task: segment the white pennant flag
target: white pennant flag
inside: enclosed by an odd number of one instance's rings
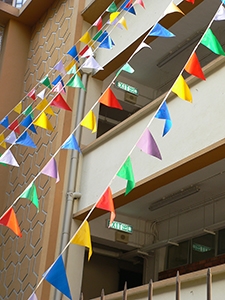
[[[91,55],[84,63],[81,67],[83,69],[87,68],[90,69],[100,70],[104,70]]]
[[[84,58],[88,57],[93,56],[93,52],[90,46],[88,49],[81,57]]]
[[[12,144],[17,140],[15,139],[17,139],[14,131],[13,131],[5,138],[5,142]]]
[[[14,166],[19,167],[19,165],[13,155],[10,150],[6,150],[0,158],[0,162],[3,163]]]
[[[221,5],[218,10],[214,19],[216,21],[218,21],[225,20],[225,8]]]
[[[152,49],[150,46],[143,42],[142,42],[135,51],[134,54],[135,54],[141,50],[141,49],[146,47]]]
[[[46,88],[44,89],[36,96],[42,99],[43,100],[45,96],[45,94]]]

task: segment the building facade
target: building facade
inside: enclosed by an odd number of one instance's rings
[[[129,286],[128,298],[141,299],[148,297],[148,283],[151,278],[154,282],[153,297],[174,298],[176,272],[181,274],[181,296],[185,299],[206,295],[206,276],[208,267],[212,268],[212,299],[219,299],[223,293],[225,274],[224,169],[224,101],[223,80],[225,59],[200,43],[201,38],[210,29],[221,46],[225,44],[225,25],[223,20],[215,21],[215,15],[224,8],[220,0],[175,1],[171,12],[171,0],[133,2],[135,14],[120,8],[123,3],[118,1],[114,2],[125,21],[120,22],[121,28],[107,24],[111,14],[105,10],[113,3],[109,1],[56,0],[46,1],[27,0],[20,9],[0,1],[1,50],[0,59],[1,120],[8,114],[11,123],[18,115],[13,109],[23,98],[22,112],[34,101],[26,95],[35,87],[36,96],[45,87],[40,82],[48,74],[51,84],[61,72],[53,68],[61,60],[66,68],[73,60],[67,53],[76,44],[78,53],[87,45],[79,40],[88,31],[94,44],[94,59],[105,70],[81,69],[85,59],[79,54],[79,65],[81,78],[86,90],[66,86],[66,95],[62,95],[73,112],[54,107],[54,116],[47,115],[55,131],[37,128],[37,134],[30,134],[38,149],[15,145],[10,149],[21,167],[1,166],[1,215],[13,203],[57,151],[74,129],[82,154],[72,150],[60,150],[55,158],[61,180],[55,185],[55,179],[41,174],[35,181],[39,202],[39,213],[30,201],[21,198],[13,207],[22,233],[22,238],[17,237],[8,227],[1,226],[1,266],[0,295],[2,299],[28,299],[34,290],[38,299],[67,299],[41,277],[62,252],[72,298],[78,300],[82,291],[85,300],[99,297],[103,287],[108,299],[121,299],[124,282]],[[93,249],[93,254],[89,262],[84,247],[76,245],[66,245],[88,215]],[[117,223],[108,229],[109,212],[94,207],[109,185],[112,191]],[[146,128],[150,131],[160,151],[162,159],[144,153],[136,145]],[[125,196],[127,182],[116,175],[129,156],[131,160],[136,186]],[[95,38],[98,28],[92,24],[100,17],[114,45],[111,49],[101,48]],[[190,90],[194,103],[183,100],[170,90],[181,73]],[[206,80],[188,74],[184,68],[194,50],[197,55]],[[124,110],[109,107],[96,103],[109,86]],[[172,124],[171,129],[163,136],[165,120],[155,117],[164,101],[166,101]],[[78,125],[91,109],[94,113],[97,125],[97,133]],[[175,37],[149,36],[149,30],[159,23]],[[128,61],[134,72],[117,71]],[[10,133],[2,126],[2,131],[6,135]],[[144,47],[134,52],[141,43]],[[55,95],[49,90],[50,99]],[[34,118],[39,114],[34,109]],[[64,83],[70,77],[63,77]],[[36,103],[40,102],[37,96]],[[19,121],[25,116],[21,115]]]

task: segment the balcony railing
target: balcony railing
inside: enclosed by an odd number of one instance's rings
[[[27,0],[0,0],[2,2],[4,2],[17,8],[21,8],[26,1]]]

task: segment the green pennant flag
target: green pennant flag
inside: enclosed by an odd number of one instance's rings
[[[37,195],[36,188],[33,182],[31,185],[29,185],[20,197],[21,198],[25,198],[30,200],[37,208],[37,212],[39,212],[39,204]]]
[[[74,75],[68,82],[66,85],[67,86],[74,87],[78,87],[84,89],[86,91],[84,86],[81,80],[78,75]]]
[[[30,104],[27,109],[22,113],[26,116],[28,116],[30,114],[32,119],[34,119],[34,116],[32,111],[32,107]]]
[[[117,76],[122,72],[120,71],[125,71],[129,73],[133,73],[135,70],[127,63],[117,72],[116,76]]]
[[[222,47],[212,32],[211,29],[208,29],[204,35],[201,41],[201,45],[202,44],[208,48],[213,52],[219,55],[221,55],[225,56],[225,53]]]
[[[39,82],[46,86],[50,89],[52,89],[49,78],[48,79],[48,75],[47,75]]]
[[[96,40],[103,34],[101,33],[103,33],[101,29],[100,31],[98,31],[96,35],[91,39]]]
[[[113,2],[107,9],[106,11],[110,13],[116,12],[117,11],[117,7],[115,3]]]
[[[77,73],[76,66],[75,64],[74,64],[71,69],[67,72],[68,75],[72,74],[76,74]]]
[[[117,176],[121,177],[122,178],[127,180],[127,184],[125,196],[135,187],[135,182],[132,167],[130,156],[129,156],[126,161],[121,168],[117,174]]]

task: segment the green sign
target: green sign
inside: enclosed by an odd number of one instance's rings
[[[211,250],[211,248],[206,246],[195,243],[193,245],[193,250],[200,252],[207,252]]]
[[[110,228],[122,231],[129,233],[132,233],[133,231],[133,227],[130,225],[129,225],[122,223],[114,221],[111,226]],[[110,222],[108,219],[108,227]]]
[[[117,87],[126,91],[135,95],[138,95],[138,91],[137,89],[126,84],[118,81],[117,80],[116,85]]]

